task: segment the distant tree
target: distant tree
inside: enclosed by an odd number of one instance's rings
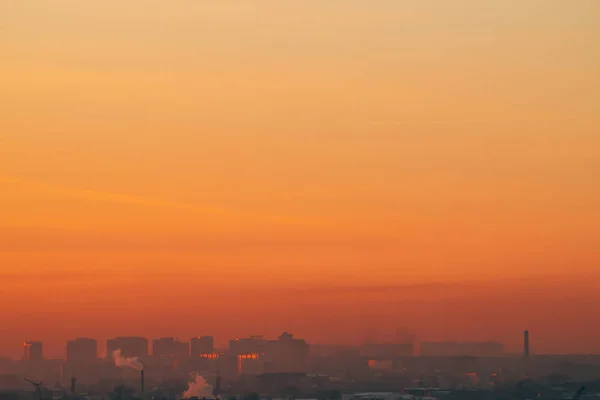
[[[127,400],[133,398],[133,394],[135,393],[135,389],[134,388],[123,385],[119,385],[114,388],[113,392],[109,395],[112,399],[117,400]]]
[[[260,400],[260,396],[259,394],[255,392],[253,392],[246,394],[243,398],[243,400]]]
[[[113,392],[109,394],[109,397],[115,400],[123,400],[123,395],[124,387],[123,385],[119,385],[114,388]]]
[[[547,378],[548,383],[552,385],[561,384],[562,384],[571,380],[570,376],[566,374],[556,373],[550,375],[548,375]]]
[[[176,398],[186,391],[188,387],[188,383],[186,381],[179,379],[170,379],[164,380],[161,384],[162,390],[165,396],[169,398]]]
[[[19,400],[22,398],[21,397],[18,393],[11,391],[0,391],[0,400]]]
[[[339,400],[342,398],[341,393],[341,392],[337,390],[333,390],[331,391],[330,391],[328,396],[328,400]]]
[[[321,400],[340,400],[341,398],[341,394],[339,391],[335,390],[318,390],[315,395],[316,399]]]
[[[325,390],[318,390],[315,395],[316,399],[319,400],[328,400],[329,396],[329,392]]]
[[[534,399],[540,396],[546,397],[545,395],[549,387],[531,379],[524,379],[516,383],[513,397],[519,400],[525,400]]]
[[[290,399],[295,399],[298,395],[300,392],[300,391],[297,387],[293,386],[287,386],[283,391],[284,394]]]

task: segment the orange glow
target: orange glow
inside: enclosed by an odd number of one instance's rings
[[[208,359],[217,359],[219,358],[219,354],[217,353],[201,353],[203,354],[199,354],[199,358]]]
[[[258,359],[259,356],[258,353],[251,353],[247,354],[244,354],[238,355],[238,360],[254,359]]]
[[[394,339],[398,321],[404,320],[418,341],[474,340],[503,342],[509,352],[521,352],[523,328],[532,330],[532,353],[600,353],[600,319],[588,317],[600,310],[598,239],[600,235],[600,51],[600,8],[595,1],[536,2],[489,0],[477,7],[451,7],[448,2],[393,1],[160,1],[148,3],[118,0],[39,0],[2,2],[0,45],[0,318],[4,326],[0,340],[0,356],[22,357],[24,339],[43,340],[44,357],[64,357],[66,340],[83,336],[97,338],[102,353],[107,339],[118,335],[195,337],[199,332],[214,336],[218,348],[256,331],[274,339],[286,330],[313,343],[361,343],[372,334],[382,341]]]
[[[368,360],[368,364],[369,368],[376,370],[391,370],[393,367],[393,362],[388,360]]]
[[[259,354],[257,353],[249,353],[245,354],[241,354],[237,356],[237,370],[238,374],[241,374],[245,372],[248,368],[245,364],[249,361],[254,361],[259,359]]]

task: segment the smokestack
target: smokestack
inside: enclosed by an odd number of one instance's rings
[[[144,371],[142,368],[141,373],[141,392],[143,395],[144,391]]]
[[[217,370],[217,373],[215,385],[213,392],[213,396],[218,397],[218,396],[220,393],[221,379],[219,370]]]
[[[71,393],[74,394],[75,394],[76,390],[76,379],[77,378],[73,377],[71,379]]]
[[[528,330],[525,330],[524,333],[524,354],[523,354],[525,358],[529,357],[530,352],[529,343],[529,334]]]

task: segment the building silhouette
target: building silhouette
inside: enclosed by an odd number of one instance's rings
[[[123,357],[148,357],[148,339],[140,337],[118,337],[107,340],[107,358],[111,358],[116,350],[120,350]]]
[[[67,362],[80,364],[83,363],[87,363],[95,361],[97,357],[97,342],[95,339],[83,338],[77,338],[77,339],[68,341],[66,349],[66,356]]]
[[[285,331],[278,339],[276,343],[276,351],[274,368],[276,372],[297,373],[303,373],[307,372],[308,360],[310,352],[310,348],[307,342],[303,339],[295,339],[292,334]]]
[[[413,344],[407,343],[368,343],[360,346],[360,356],[372,358],[372,359],[409,357],[413,355],[414,349]]]
[[[421,343],[421,356],[446,357],[458,357],[462,356],[477,357],[502,357],[505,353],[503,344],[495,342],[460,342],[446,341],[444,342],[425,342]]]
[[[275,341],[271,341],[266,339],[261,335],[255,335],[248,338],[237,338],[229,341],[229,352],[233,355],[247,354],[256,353],[271,353],[274,346]]]
[[[166,338],[154,339],[153,342],[153,348],[152,353],[154,357],[171,358],[179,358],[177,359],[187,358],[189,355],[189,343],[185,342],[181,342],[177,339],[173,337],[164,337]]]
[[[200,337],[190,338],[191,356],[197,358],[204,354],[212,354],[214,351],[214,340],[212,336],[202,336]]]
[[[307,372],[309,353],[310,355],[310,348],[307,342],[303,339],[295,339],[292,334],[285,332],[275,340],[268,340],[261,336],[252,336],[248,338],[239,338],[230,341],[228,353],[230,357],[236,361],[236,369],[240,374],[249,371],[254,371],[296,373],[303,373]]]
[[[237,373],[241,375],[258,375],[264,372],[264,355],[257,353],[249,353],[245,354],[237,354]]]
[[[42,342],[36,341],[25,341],[24,344],[24,360],[33,361],[39,361],[43,360],[43,346]]]

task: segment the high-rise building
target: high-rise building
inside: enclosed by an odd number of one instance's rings
[[[237,373],[247,375],[258,375],[264,372],[264,356],[260,354],[256,353],[251,353],[247,354],[237,354]]]
[[[24,344],[24,360],[35,361],[39,361],[43,359],[43,347],[42,342],[36,341],[25,341]]]
[[[168,357],[173,356],[173,350],[174,346],[175,338],[171,337],[165,337],[167,338],[153,339],[152,344],[152,355],[155,357]]]
[[[245,354],[258,353],[271,353],[275,347],[276,341],[267,340],[261,335],[255,335],[248,338],[237,338],[229,341],[229,353],[233,355]]]
[[[294,338],[292,334],[285,332],[275,340],[268,340],[261,336],[252,336],[248,338],[240,338],[230,341],[228,355],[236,358],[238,362],[238,373],[240,370],[240,359],[242,364],[247,365],[247,367],[241,366],[242,370],[247,371],[253,369],[254,371],[261,370],[272,373],[306,373],[310,349],[305,340]],[[260,364],[260,368],[256,367]]]
[[[187,358],[189,355],[189,343],[185,342],[181,342],[177,339],[173,337],[165,337],[167,338],[153,339],[153,357],[166,357],[182,359],[183,358]]]
[[[66,349],[67,358],[67,362],[72,363],[87,363],[95,361],[97,357],[97,342],[95,339],[83,338],[77,338],[77,339],[68,341]]]
[[[278,338],[276,345],[276,352],[274,368],[276,372],[297,373],[306,372],[310,349],[308,343],[303,339],[295,339],[292,334],[285,332]]]
[[[204,336],[200,337],[190,338],[191,356],[197,358],[204,354],[210,354],[214,353],[214,340],[212,336]]]
[[[190,355],[190,346],[189,342],[184,342],[176,341],[174,344],[174,357],[181,360],[181,359],[185,359],[189,357]]]
[[[122,355],[125,357],[148,357],[148,339],[140,337],[118,337],[107,340],[107,358],[111,358],[115,351],[120,350]]]
[[[529,343],[529,334],[528,330],[525,330],[524,333],[524,357],[529,357],[530,352]]]

